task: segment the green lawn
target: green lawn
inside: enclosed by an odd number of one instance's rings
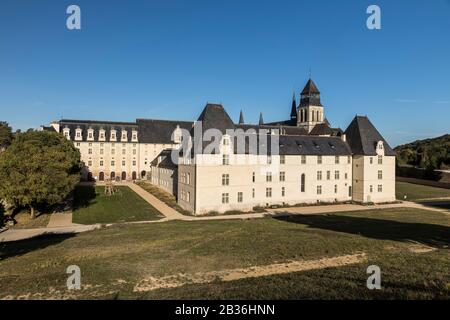
[[[164,217],[161,213],[129,188],[122,186],[117,188],[117,192],[111,196],[104,194],[104,187],[82,186],[78,186],[75,190],[74,199],[73,222],[81,224],[110,223],[136,221],[157,220]]]
[[[400,200],[404,200],[404,195],[407,196],[406,200],[414,201],[420,199],[435,198],[450,197],[450,189],[439,188],[422,185],[415,184],[403,182],[396,182],[396,197]]]
[[[0,245],[0,298],[18,298],[21,294],[28,298],[125,299],[129,298],[144,299],[307,299],[315,298],[326,299],[435,299],[450,299],[450,217],[443,213],[406,208],[317,215],[301,215],[288,218],[268,218],[249,220],[201,221],[174,221],[155,224],[115,226],[82,234],[32,239]],[[200,273],[284,262],[332,257],[359,252],[367,253],[367,261],[349,266],[307,271],[222,282],[218,280],[202,284],[187,284],[181,287],[142,292],[132,290],[143,278]],[[81,268],[82,290],[69,292],[66,288],[66,267],[75,264]],[[382,290],[370,290],[366,288],[367,266],[377,264],[382,270]],[[429,249],[424,252],[413,251],[419,245]]]

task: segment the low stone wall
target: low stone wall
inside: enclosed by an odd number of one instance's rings
[[[438,187],[443,188],[450,189],[450,183],[421,179],[414,178],[400,177],[398,177],[397,175],[396,180],[402,182],[406,182],[416,184],[425,185],[434,187]]]

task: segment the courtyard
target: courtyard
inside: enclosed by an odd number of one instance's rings
[[[115,186],[116,192],[111,195],[105,194],[105,186],[77,186],[74,192],[73,217],[72,223],[85,224],[108,223],[114,223],[138,221],[158,220],[164,217],[159,211],[126,186]]]

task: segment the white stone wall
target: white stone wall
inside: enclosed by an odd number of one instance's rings
[[[339,164],[335,164],[335,156],[322,156],[322,164],[317,163],[318,156],[306,156],[306,164],[302,164],[301,156],[285,156],[285,164],[280,164],[280,156],[272,156],[272,165],[268,165],[264,156],[258,164],[257,156],[241,155],[229,155],[242,161],[234,166],[232,157],[229,165],[221,165],[222,155],[204,155],[200,157],[207,163],[197,165],[196,172],[196,183],[195,187],[196,197],[195,214],[204,214],[210,211],[216,211],[221,213],[231,210],[250,210],[256,206],[264,206],[278,204],[289,204],[325,202],[345,201],[352,200],[349,194],[352,178],[352,171],[351,156],[349,164],[348,156],[339,156]],[[222,185],[222,177],[225,173],[229,176],[229,185]],[[301,191],[301,174],[305,174],[305,191]],[[222,194],[228,194],[228,203],[222,203]],[[280,181],[280,172],[284,173],[285,181]],[[271,172],[271,181],[267,181],[267,172]],[[323,173],[320,181],[317,175],[318,171]],[[238,193],[242,193],[242,202],[240,202]],[[318,194],[318,186],[321,186],[321,194]],[[339,176],[336,180],[335,172],[339,172]],[[253,173],[255,173],[255,182],[253,182]],[[271,194],[266,194],[271,187]],[[330,172],[329,177],[326,172]]]
[[[360,202],[373,202],[375,203],[395,201],[395,157],[381,155],[381,165],[378,161],[378,155],[374,156],[354,156],[353,165],[353,200]],[[381,172],[381,176],[379,178],[379,172]],[[382,189],[378,189],[380,185]]]
[[[73,141],[75,147],[79,149],[81,154],[81,159],[84,163],[86,172],[91,172],[93,178],[99,180],[102,171],[106,180],[111,177],[111,172],[115,172],[116,177],[122,178],[122,173],[126,172],[126,180],[131,180],[135,174],[136,179],[146,178],[151,169],[150,164],[158,155],[164,149],[176,146],[175,144],[146,144],[135,142],[97,142]],[[147,174],[142,176],[143,171]]]

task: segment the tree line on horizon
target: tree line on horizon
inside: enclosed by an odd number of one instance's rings
[[[397,154],[397,161],[400,166],[406,166],[404,165],[430,170],[435,170],[437,169],[446,170],[450,169],[450,134],[446,134],[439,137],[421,140],[417,140],[413,142],[398,146],[394,149]]]

